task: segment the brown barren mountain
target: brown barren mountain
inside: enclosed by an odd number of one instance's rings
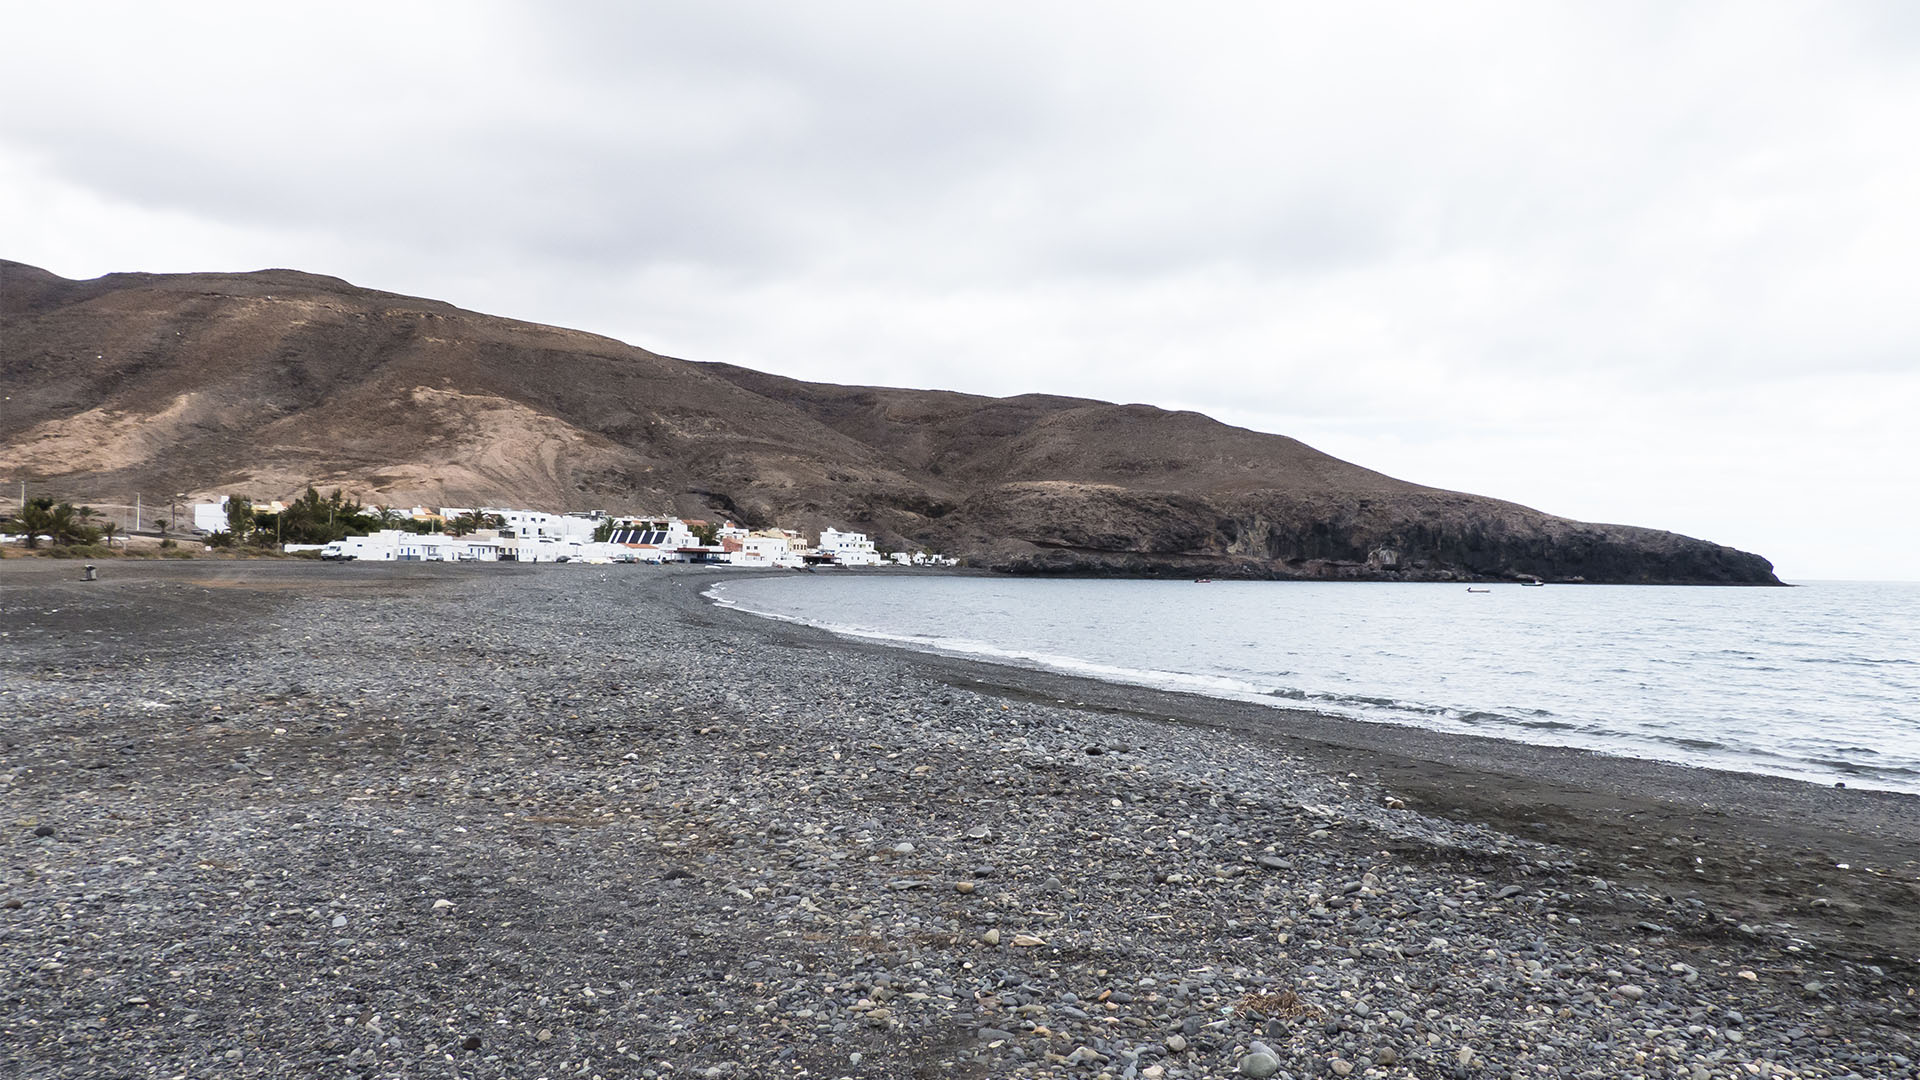
[[[749,525],[861,527],[890,547],[912,545],[969,555],[976,563],[1014,571],[1433,580],[1524,577],[1601,582],[1776,583],[1769,562],[1749,553],[1657,530],[1576,522],[1497,500],[1409,484],[1328,456],[1290,438],[1233,428],[1195,413],[1036,394],[1000,399],[954,393],[807,383],[730,366],[679,361],[595,335],[485,315],[292,270],[180,275],[116,274],[81,282],[0,260],[0,475],[76,501],[242,493],[261,500],[337,486],[369,504],[494,505],[728,516]]]

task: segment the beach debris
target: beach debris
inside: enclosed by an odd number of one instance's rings
[[[1272,1019],[1297,1019],[1319,1015],[1322,1011],[1301,998],[1295,991],[1288,989],[1275,993],[1251,994],[1242,999],[1241,1008],[1254,1015]]]

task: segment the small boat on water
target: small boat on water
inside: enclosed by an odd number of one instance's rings
[[[1476,588],[1471,586],[1467,588],[1467,592],[1472,593],[1489,593],[1492,591],[1488,588]]]
[[[1535,578],[1521,581],[1520,584],[1526,587],[1542,587],[1545,583],[1539,579]]]
[[[1209,577],[1200,577],[1195,579],[1195,583],[1211,583],[1212,579]]]

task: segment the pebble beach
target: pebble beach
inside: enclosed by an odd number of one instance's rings
[[[111,561],[88,583],[71,563],[8,558],[0,580],[0,1075],[24,1077],[1001,1077],[1686,1078],[1914,1078],[1920,1067],[1920,799],[1402,729],[891,650],[712,606],[699,596],[715,572],[658,567]]]

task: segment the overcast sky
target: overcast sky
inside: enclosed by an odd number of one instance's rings
[[[1017,3],[121,4],[0,1],[8,104],[0,112],[0,254],[68,275],[293,267],[485,311],[603,333],[659,352],[815,379],[1009,394],[1042,391],[1195,409],[1415,481],[1506,498],[1568,516],[1666,528],[1761,552],[1788,578],[1920,578],[1920,3]]]

